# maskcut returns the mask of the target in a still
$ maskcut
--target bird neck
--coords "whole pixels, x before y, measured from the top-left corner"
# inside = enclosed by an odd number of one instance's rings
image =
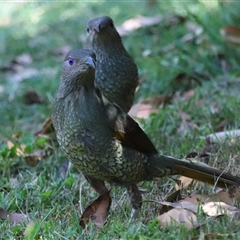
[[[94,34],[92,35],[88,35],[90,36],[86,39],[85,48],[91,49],[96,52],[98,49],[102,51],[102,49],[111,49],[122,48],[123,46],[120,36],[114,34],[114,36],[108,35],[98,35]]]
[[[86,76],[83,78],[79,77],[75,79],[71,79],[71,83],[66,76],[66,78],[65,78],[62,74],[61,80],[57,93],[57,97],[60,98],[64,98],[68,95],[73,92],[79,92],[83,90],[81,89],[86,89],[86,91],[88,91],[92,89],[94,89],[94,81],[90,80],[93,79],[94,79],[95,76],[89,76],[89,78],[86,77]]]

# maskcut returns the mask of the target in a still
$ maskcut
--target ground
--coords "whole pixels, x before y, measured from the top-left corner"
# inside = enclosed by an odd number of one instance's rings
[[[62,170],[65,159],[52,135],[34,136],[41,128],[43,123],[51,113],[52,101],[59,82],[62,62],[65,53],[70,49],[82,47],[86,34],[86,22],[95,16],[110,15],[118,27],[125,21],[140,15],[150,17],[160,14],[163,18],[158,24],[142,27],[128,33],[123,39],[124,44],[138,65],[141,83],[135,98],[135,104],[145,99],[172,96],[171,101],[156,107],[155,112],[144,119],[137,119],[154,143],[161,154],[171,155],[182,158],[191,153],[206,149],[205,136],[214,132],[238,129],[240,124],[240,98],[239,91],[240,81],[239,58],[240,35],[238,30],[229,27],[239,25],[239,14],[240,6],[237,2],[203,1],[194,1],[180,2],[172,1],[114,2],[101,1],[97,3],[66,3],[62,2],[14,3],[0,3],[0,114],[0,172],[1,176],[0,189],[0,207],[8,211],[28,214],[32,220],[31,224],[12,225],[9,220],[0,222],[1,239],[97,239],[125,239],[186,239],[206,233],[218,232],[223,234],[236,233],[238,229],[238,220],[225,217],[214,219],[205,218],[199,213],[199,220],[203,225],[198,229],[188,230],[184,227],[170,227],[164,230],[156,221],[161,205],[147,200],[160,201],[174,191],[175,181],[167,178],[140,184],[147,192],[143,196],[145,201],[139,218],[129,224],[130,206],[125,190],[113,186],[111,191],[112,205],[109,218],[105,226],[97,233],[93,224],[83,233],[79,225],[79,214],[97,195],[77,170],[72,167],[66,177],[62,178],[66,171]],[[210,155],[209,164],[224,170],[230,163],[234,166],[227,170],[234,172],[238,166],[239,152],[238,138],[228,143],[222,143]],[[212,194],[212,188],[198,182],[181,193],[185,196],[196,190],[201,194]],[[33,89],[38,96],[28,97]],[[234,239],[240,238],[235,234]],[[34,160],[39,161],[36,166]]]

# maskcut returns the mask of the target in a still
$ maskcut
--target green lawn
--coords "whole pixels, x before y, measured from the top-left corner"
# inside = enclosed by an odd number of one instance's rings
[[[137,15],[153,16],[161,13],[166,19],[157,25],[141,28],[122,38],[124,44],[137,63],[142,82],[135,99],[136,103],[146,98],[174,94],[173,100],[168,104],[158,107],[158,112],[138,121],[155,144],[160,153],[180,157],[203,148],[206,141],[200,137],[219,131],[238,129],[240,124],[240,55],[239,46],[226,44],[220,33],[220,29],[229,25],[239,26],[240,18],[240,3],[231,1],[223,3],[216,1],[159,1],[154,5],[147,4],[148,1],[134,2],[121,1],[115,2],[102,1],[97,3],[63,2],[11,3],[0,3],[0,150],[0,207],[11,212],[22,212],[29,215],[33,222],[26,227],[26,224],[14,225],[7,221],[0,220],[0,239],[154,239],[189,239],[202,233],[234,233],[238,231],[239,221],[225,216],[217,219],[207,218],[199,214],[199,220],[203,225],[198,229],[188,230],[181,226],[164,229],[155,221],[161,206],[152,202],[144,202],[139,218],[129,225],[128,220],[131,209],[125,189],[111,187],[112,205],[108,221],[104,227],[97,232],[94,225],[90,224],[83,234],[79,224],[80,211],[98,196],[79,172],[73,167],[63,181],[60,172],[60,166],[65,159],[56,142],[49,136],[34,137],[34,133],[40,129],[45,119],[50,116],[53,98],[60,79],[61,66],[64,56],[60,54],[63,47],[82,48],[88,20],[96,16],[109,15],[114,19],[116,26]],[[151,182],[143,183],[139,186],[149,191],[143,195],[144,200],[161,200],[174,191],[175,182],[169,177]],[[237,169],[239,156],[239,140],[233,143],[222,144],[213,155],[209,164],[224,169],[234,158]],[[34,89],[45,100],[40,104],[26,104],[24,98],[26,92]],[[25,53],[24,61],[30,57],[30,61],[16,71],[6,69],[12,60]],[[185,190],[182,195],[189,195],[196,189],[199,193],[212,194],[212,188],[199,183]],[[16,150],[24,146],[24,155],[30,154],[42,157],[38,165],[33,167],[26,163],[26,159]],[[191,35],[190,41],[185,41],[186,35],[192,34],[191,27],[197,35]],[[178,15],[177,21],[167,17],[173,14]],[[183,125],[183,117],[188,115],[187,124]],[[194,91],[192,96],[188,97],[190,89]],[[239,234],[232,239],[240,239]],[[11,141],[13,148],[8,147]]]

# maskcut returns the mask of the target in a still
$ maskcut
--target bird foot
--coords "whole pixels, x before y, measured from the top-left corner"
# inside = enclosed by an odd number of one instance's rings
[[[138,217],[139,213],[139,209],[134,209],[133,207],[132,209],[129,221],[130,222]]]

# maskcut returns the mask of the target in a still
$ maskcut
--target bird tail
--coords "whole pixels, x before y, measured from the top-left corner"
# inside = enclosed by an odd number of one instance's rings
[[[192,160],[182,160],[175,158],[161,155],[159,156],[154,155],[149,158],[149,169],[152,175],[153,172],[154,177],[160,177],[170,175],[175,175],[179,174],[196,180],[223,188],[233,186],[240,186],[240,177],[234,176],[229,173],[211,167],[206,164]]]

